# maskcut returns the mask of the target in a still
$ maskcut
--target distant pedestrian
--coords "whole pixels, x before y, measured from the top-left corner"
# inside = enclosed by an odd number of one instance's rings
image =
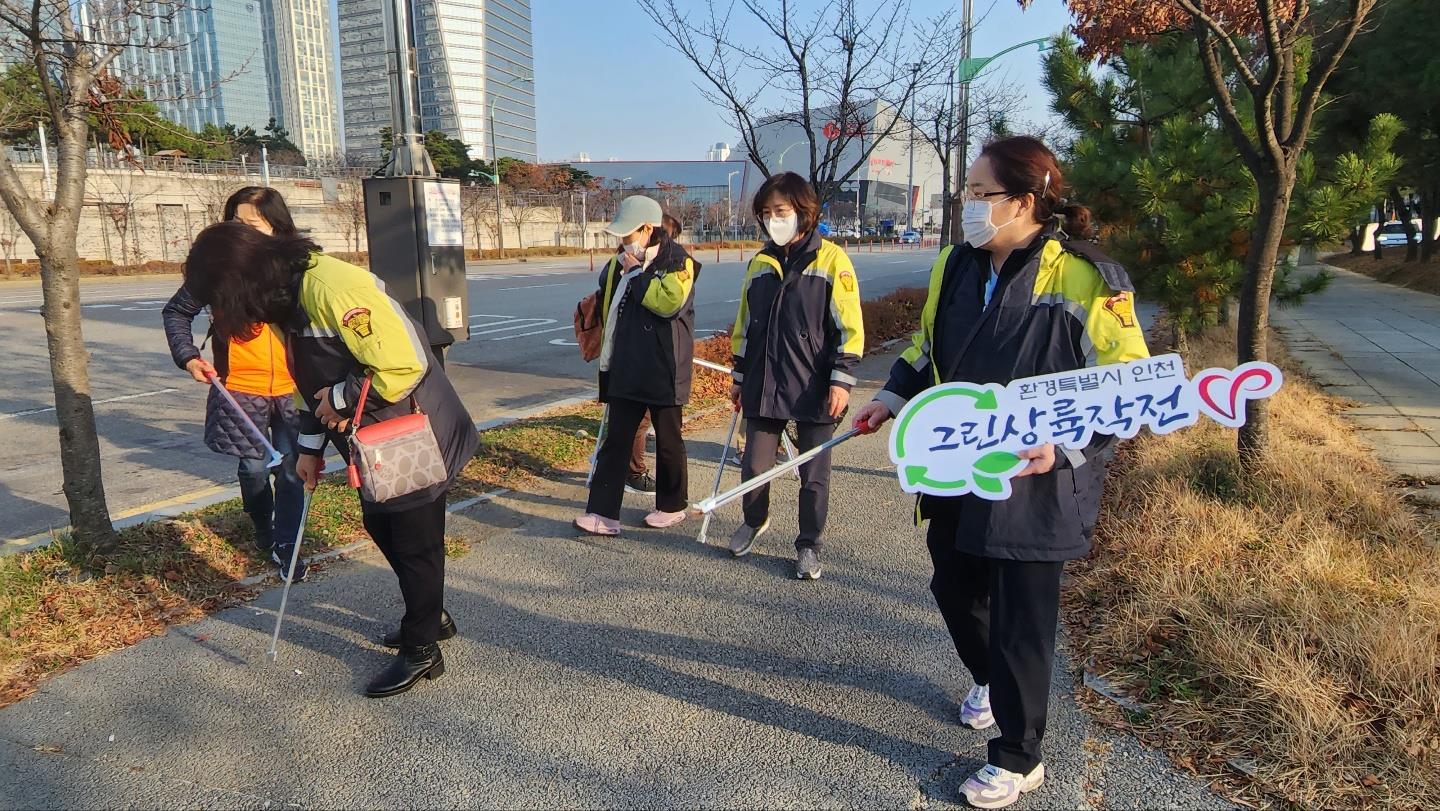
[[[1149,355],[1134,308],[1133,286],[1124,269],[1088,242],[1089,210],[1064,200],[1064,179],[1055,155],[1037,139],[1022,136],[997,140],[982,149],[962,189],[964,244],[946,247],[933,264],[920,331],[892,367],[886,387],[855,416],[855,426],[872,432],[925,389],[948,381],[1006,385],[1016,379],[1144,358]],[[927,542],[934,567],[931,589],[961,659],[975,681],[961,708],[959,722],[979,730],[998,723],[1000,735],[989,742],[988,764],[962,784],[968,803],[983,808],[1005,807],[1044,782],[1041,745],[1046,727],[1063,565],[1089,552],[1107,460],[1113,453],[1113,437],[1099,436],[1079,452],[1046,445],[1019,454],[1030,462],[1012,482],[1013,494],[1008,500],[992,501],[973,496],[919,498],[916,518],[930,521]]]
[[[682,411],[690,396],[694,337],[694,288],[701,267],[664,228],[662,208],[655,200],[639,195],[625,198],[607,232],[623,239],[620,254],[601,276],[599,298],[604,323],[599,376],[600,400],[608,405],[608,422],[596,460],[586,512],[574,521],[579,529],[594,535],[619,535],[619,518],[628,468],[631,472],[640,424],[648,414],[655,429],[656,443],[655,509],[643,519],[648,526],[662,529],[684,521],[688,504],[687,461],[682,433]]]
[[[446,479],[434,485],[387,501],[360,500],[364,525],[396,573],[406,609],[398,631],[386,636],[385,645],[399,648],[399,656],[366,689],[370,697],[385,697],[409,690],[420,678],[438,678],[446,668],[438,641],[456,635],[455,626],[443,608],[445,552],[446,494],[452,482],[473,455],[479,441],[473,422],[416,325],[369,271],[322,254],[316,243],[297,235],[270,237],[238,224],[223,223],[206,228],[196,239],[185,265],[186,285],[200,302],[213,304],[216,335],[227,340],[253,333],[255,323],[276,324],[286,337],[290,370],[301,400],[298,474],[312,490],[320,480],[327,441],[348,454],[345,433],[354,419],[370,424],[419,412],[425,414],[445,462]],[[365,380],[371,383],[363,414],[354,413]]]
[[[732,404],[745,416],[746,431],[741,480],[747,480],[773,468],[782,434],[790,422],[796,423],[797,450],[802,453],[829,441],[847,407],[856,369],[864,353],[864,332],[857,276],[849,258],[840,247],[822,237],[818,228],[820,203],[808,180],[788,171],[769,178],[754,195],[753,214],[769,240],[748,264],[731,338],[733,358]],[[796,577],[813,581],[821,576],[821,538],[827,519],[832,454],[828,451],[800,467]],[[770,488],[767,484],[743,496],[744,523],[730,538],[730,551],[737,557],[747,555],[770,525]]]
[[[282,578],[286,578],[301,515],[303,484],[296,473],[298,416],[293,399],[294,383],[288,371],[283,337],[266,324],[256,324],[253,336],[237,336],[229,340],[207,333],[206,341],[212,338],[213,366],[194,343],[193,321],[205,308],[183,284],[161,311],[173,362],[206,385],[214,374],[285,459],[274,471],[266,467],[267,453],[214,389],[208,393],[204,440],[211,450],[239,458],[238,475],[243,508],[252,521],[254,546],[262,553],[269,553]],[[232,194],[224,206],[223,220],[242,222],[267,235],[296,236],[294,221],[280,193],[270,188],[245,187]],[[295,580],[305,579],[304,562],[296,565]]]

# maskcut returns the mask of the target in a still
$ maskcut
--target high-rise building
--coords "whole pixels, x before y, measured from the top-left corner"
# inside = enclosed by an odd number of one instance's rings
[[[310,160],[338,157],[341,147],[338,114],[333,82],[329,8],[326,0],[264,0],[266,7],[266,59],[271,78],[269,93],[275,116],[289,132],[292,141]]]
[[[82,29],[96,32],[93,39],[104,41],[127,36],[134,46],[123,51],[114,63],[113,71],[131,87],[144,90],[166,118],[195,131],[207,124],[263,127],[271,115],[262,32],[264,15],[258,0],[215,0],[202,4],[156,0],[138,13],[124,18],[109,18],[86,3],[77,7],[77,21]]]
[[[470,156],[491,159],[494,153],[530,161],[537,160],[531,16],[529,0],[415,0],[413,24],[415,36],[421,124],[423,131],[439,130],[471,147]],[[347,153],[356,160],[376,162],[384,158],[379,129],[392,126],[381,0],[338,0]],[[495,130],[492,147],[489,104],[494,103]]]

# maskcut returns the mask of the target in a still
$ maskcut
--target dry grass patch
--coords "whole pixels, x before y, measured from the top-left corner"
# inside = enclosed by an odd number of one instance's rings
[[[1234,447],[1234,432],[1208,422],[1166,437],[1145,436],[1129,444],[1112,470],[1094,557],[1078,565],[1070,612],[1079,642],[1100,670],[1149,704],[1150,712],[1137,726],[1153,740],[1181,751],[1181,759],[1214,776],[1234,771],[1225,764],[1236,757],[1255,763],[1257,779],[1242,789],[1250,800],[1316,807],[1440,807],[1440,549],[1436,525],[1409,506],[1387,472],[1336,414],[1337,405],[1289,367],[1289,382],[1273,399],[1273,454],[1259,477],[1243,476]],[[1229,364],[1234,344],[1213,337],[1193,343],[1189,368]]]

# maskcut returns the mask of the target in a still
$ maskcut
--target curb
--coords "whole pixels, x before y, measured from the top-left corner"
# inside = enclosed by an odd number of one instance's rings
[[[216,504],[239,496],[239,485],[213,485],[163,501],[141,506],[128,511],[122,511],[119,517],[112,519],[112,525],[117,529],[123,529],[153,520],[175,517],[186,512]],[[502,416],[476,423],[477,432],[491,430],[554,410],[595,401],[593,395],[571,397],[538,405]],[[45,547],[69,529],[68,525],[39,532],[28,536],[0,541],[0,558]],[[447,507],[448,511],[470,506],[508,491],[494,491]],[[332,458],[323,471],[327,475],[341,470],[345,467],[338,458]]]

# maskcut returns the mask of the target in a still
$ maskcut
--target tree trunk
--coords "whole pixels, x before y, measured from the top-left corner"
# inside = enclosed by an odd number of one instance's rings
[[[1421,194],[1420,209],[1421,224],[1420,257],[1422,262],[1428,262],[1432,259],[1436,247],[1435,240],[1432,236],[1435,220],[1437,216],[1437,196],[1434,189],[1427,189]]]
[[[1288,163],[1257,176],[1258,206],[1251,234],[1239,304],[1237,332],[1237,363],[1267,360],[1268,316],[1274,274],[1295,179],[1295,165]],[[1247,400],[1245,424],[1239,429],[1238,448],[1244,468],[1253,472],[1265,453],[1269,437],[1268,400]]]
[[[1352,226],[1350,237],[1351,245],[1350,255],[1355,256],[1360,256],[1363,252],[1362,248],[1363,242],[1363,228],[1358,226]]]
[[[1391,197],[1396,209],[1397,216],[1401,223],[1404,231],[1406,245],[1405,262],[1417,261],[1419,257],[1418,245],[1415,240],[1415,230],[1413,225],[1411,208],[1398,187],[1392,187]]]
[[[64,493],[68,503],[71,528],[77,541],[92,550],[103,551],[114,547],[117,539],[108,511],[101,471],[101,458],[88,375],[88,354],[83,340],[79,295],[79,278],[74,238],[77,222],[66,222],[71,219],[58,211],[50,226],[51,234],[68,232],[70,238],[52,237],[38,252],[41,269],[45,325],[59,434]]]

